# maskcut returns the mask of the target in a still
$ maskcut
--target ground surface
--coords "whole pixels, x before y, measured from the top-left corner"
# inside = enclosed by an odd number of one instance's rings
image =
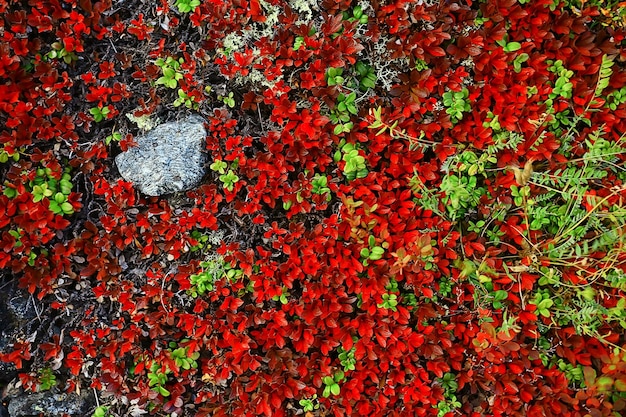
[[[97,393],[94,415],[305,416],[527,415],[578,416],[620,415],[626,407],[625,214],[626,53],[624,48],[626,4],[612,1],[344,1],[95,1],[89,0],[24,2],[0,0],[0,285],[0,314],[7,324],[0,338],[0,386],[6,401],[21,391]],[[113,159],[153,124],[182,119],[191,112],[206,118],[209,164],[203,184],[186,193],[147,198],[120,178]]]

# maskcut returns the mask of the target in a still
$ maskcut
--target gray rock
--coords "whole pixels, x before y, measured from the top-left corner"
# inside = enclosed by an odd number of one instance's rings
[[[65,414],[83,417],[89,415],[89,411],[94,407],[94,399],[91,391],[85,391],[78,395],[74,393],[70,394],[60,393],[54,393],[50,391],[45,392],[24,394],[11,398],[8,407],[8,412],[11,417],[22,417],[39,416],[41,412],[46,417],[59,417]]]
[[[20,333],[29,330],[28,324],[36,315],[33,305],[29,300],[29,297],[13,286],[9,286],[4,293],[0,294],[0,352],[7,352],[13,349],[11,346],[15,341]],[[17,376],[17,369],[14,364],[0,361],[0,383],[10,381]]]
[[[206,134],[202,118],[198,116],[192,116],[182,121],[166,123],[158,126],[144,135],[136,138],[138,146],[129,149],[116,157],[116,161],[119,172],[125,180],[133,183],[143,193],[150,196],[158,196],[187,190],[196,187],[204,175],[207,155],[203,152]]]

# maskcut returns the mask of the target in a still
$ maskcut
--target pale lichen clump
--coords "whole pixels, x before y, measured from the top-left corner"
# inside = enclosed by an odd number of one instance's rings
[[[226,35],[222,41],[221,53],[231,58],[234,52],[244,52],[245,48],[256,44],[260,39],[265,38],[271,39],[275,33],[275,28],[279,22],[279,16],[281,12],[281,8],[266,1],[260,0],[259,2],[264,12],[265,22],[255,22],[242,31],[233,32]],[[260,69],[250,68],[248,74],[244,76],[240,74],[235,75],[233,82],[238,85],[253,84],[259,84],[267,88],[274,88],[277,82],[282,79],[282,75],[273,80],[268,80]],[[255,46],[251,47],[253,56],[257,57],[261,57],[261,51]]]
[[[385,37],[380,37],[377,42],[373,44],[373,48],[369,59],[376,73],[377,82],[384,90],[389,91],[394,84],[399,82],[398,74],[410,71],[409,57],[404,57],[391,59],[389,49],[387,45],[390,40]]]
[[[130,121],[136,124],[138,128],[144,131],[148,131],[152,129],[158,125],[160,121],[159,119],[152,119],[150,115],[145,115],[137,117],[132,113],[127,113],[126,116]]]
[[[296,24],[307,24],[314,19],[314,15],[319,12],[318,0],[290,0],[289,5],[292,9],[294,11],[298,13],[300,17],[300,19],[296,21]]]

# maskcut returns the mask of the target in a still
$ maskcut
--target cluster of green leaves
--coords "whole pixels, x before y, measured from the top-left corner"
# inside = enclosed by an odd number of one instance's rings
[[[354,22],[358,21],[361,24],[367,24],[368,22],[368,17],[363,11],[361,7],[361,6],[356,5],[352,10],[352,14],[348,11],[344,11],[343,14],[343,19],[348,21],[350,22]]]
[[[311,181],[312,188],[311,192],[315,194],[326,195],[326,200],[329,201],[332,199],[331,191],[328,185],[328,179],[326,175],[316,174]]]
[[[444,390],[444,400],[439,401],[437,404],[432,406],[438,410],[438,417],[443,417],[449,413],[452,412],[461,407],[462,404],[457,400],[456,394],[458,387],[458,383],[456,380],[456,375],[449,372],[444,374],[442,378],[437,378],[435,382],[439,383]]]
[[[181,70],[181,66],[184,62],[183,58],[176,59],[170,56],[169,55],[166,59],[158,58],[155,62],[156,65],[161,68],[162,76],[157,79],[156,84],[159,85],[164,85],[171,89],[175,89],[178,85],[178,81],[183,78],[183,74]]]
[[[443,201],[451,219],[455,220],[464,216],[472,209],[476,208],[479,204],[481,196],[487,193],[486,187],[480,185],[478,175],[472,175],[460,170],[456,173],[448,173],[443,177],[440,187],[440,192],[445,194]]]
[[[451,121],[454,123],[458,123],[463,117],[463,112],[469,112],[471,108],[469,100],[469,92],[467,88],[463,88],[462,90],[457,92],[451,91],[445,92],[443,95],[443,103],[447,108],[446,113],[450,115]]]
[[[176,366],[184,370],[197,369],[198,365],[197,360],[200,356],[199,352],[195,352],[189,355],[189,347],[185,346],[185,347],[178,346],[180,345],[175,342],[169,342],[169,348],[170,354],[172,359],[174,359]],[[188,339],[184,339],[180,342],[183,343],[188,342]]]
[[[20,155],[18,151],[7,150],[6,145],[5,145],[0,152],[0,163],[6,163],[10,159],[14,160],[12,161],[18,162],[20,158]]]
[[[284,305],[288,304],[290,294],[287,287],[285,286],[284,285],[281,289],[281,294],[273,296],[271,300],[279,302]]]
[[[69,169],[66,169],[60,180],[53,178],[51,168],[38,168],[36,172],[35,180],[29,181],[27,189],[33,195],[33,202],[37,203],[45,199],[49,200],[49,208],[53,213],[61,215],[70,215],[74,213],[73,205],[68,201],[68,196],[71,194],[73,186],[69,172]],[[10,198],[17,197],[17,190],[9,187],[5,187],[3,194]]]
[[[332,123],[336,125],[333,132],[337,135],[343,133],[347,133],[351,131],[354,125],[350,120],[353,115],[357,115],[358,111],[355,103],[356,97],[356,93],[353,92],[345,95],[341,92],[337,98],[336,106],[331,111],[329,116]]]
[[[94,411],[94,412],[91,417],[106,417],[109,415],[108,412],[108,407],[104,406],[98,406]]]
[[[415,61],[415,65],[414,67],[416,71],[422,71],[426,69],[428,69],[428,65],[425,60],[420,59],[416,59]]]
[[[178,107],[184,104],[186,108],[196,110],[199,108],[199,104],[193,96],[189,96],[184,90],[179,88],[178,91],[178,98],[173,102],[174,107]]]
[[[220,181],[223,183],[223,187],[227,190],[232,192],[236,183],[239,181],[239,177],[235,174],[234,170],[238,169],[238,160],[234,160],[234,161],[230,163],[230,168],[228,163],[224,161],[216,159],[210,166],[210,169],[218,173]]]
[[[366,92],[370,89],[374,88],[377,80],[375,69],[371,66],[359,60],[353,67],[344,72],[344,68],[328,68],[325,75],[326,81],[328,86],[339,86],[343,91],[337,96],[335,107],[331,109],[329,117],[332,123],[336,125],[333,132],[337,135],[350,132],[354,126],[350,119],[358,114],[357,101],[357,91]]]
[[[165,397],[169,397],[170,393],[165,387],[168,379],[168,375],[172,372],[168,367],[163,368],[157,361],[152,361],[148,374],[149,385],[152,389],[160,394]]]
[[[607,95],[606,100],[606,106],[614,111],[622,104],[626,103],[626,85],[620,89],[612,92]]]
[[[358,86],[361,91],[365,92],[369,89],[374,89],[377,79],[374,67],[365,63],[359,60],[355,65],[355,69],[357,74]]]
[[[180,343],[172,342],[169,343],[168,351],[171,358],[179,369],[186,370],[197,369],[198,365],[197,361],[200,356],[198,352],[189,353],[189,346],[179,346],[189,340],[184,338]],[[163,366],[155,360],[151,360],[150,366],[148,374],[149,387],[156,392],[160,394],[164,397],[170,396],[170,391],[165,387],[168,381],[169,377],[173,372],[167,365]]]
[[[180,13],[187,13],[194,12],[197,7],[201,5],[200,0],[176,0],[175,5],[178,9]]]
[[[214,257],[216,258],[206,260],[200,263],[202,270],[200,273],[191,275],[189,279],[192,286],[187,292],[194,298],[199,296],[214,289],[214,283],[219,280],[226,278],[233,282],[237,280],[243,276],[243,272],[241,269],[233,268],[230,263],[224,261],[222,257]]]
[[[344,367],[344,372],[349,372],[347,371],[355,370],[356,361],[355,354],[356,350],[356,346],[352,346],[352,348],[347,351],[341,347],[338,348],[338,357],[342,366]],[[352,338],[355,343],[358,339],[355,337]]]
[[[53,372],[51,368],[44,368],[39,371],[39,375],[38,382],[39,380],[38,391],[45,391],[49,390],[57,384],[56,377]]]
[[[352,22],[358,22],[359,25],[365,25],[369,22],[369,17],[364,13],[362,7],[357,5],[351,11],[347,10],[342,13],[344,21]],[[344,30],[343,25],[339,30],[331,35],[331,38],[334,39],[338,37],[342,34]]]
[[[548,70],[556,74],[558,78],[555,83],[552,93],[549,94],[549,99],[553,100],[558,97],[571,98],[572,96],[573,85],[570,81],[574,74],[573,71],[566,69],[563,65],[562,60],[553,61],[551,60],[547,60]]]
[[[508,52],[506,53],[512,52],[519,51],[517,50],[521,49],[521,44],[518,42],[508,42],[508,37],[505,36],[503,39],[496,41],[497,44],[503,48],[504,52]]]
[[[397,311],[397,306],[399,302],[398,297],[399,290],[397,280],[391,279],[389,283],[386,287],[387,293],[382,294],[382,302],[377,304],[377,307],[380,308],[388,309],[393,311]]]
[[[52,49],[48,53],[43,56],[43,60],[46,61],[55,59],[59,59],[63,60],[66,64],[70,64],[78,59],[77,55],[73,52],[68,52],[62,44],[61,42],[55,42],[51,44]]]
[[[368,261],[375,261],[381,259],[385,251],[383,247],[377,245],[376,240],[374,236],[370,235],[368,239],[368,247],[362,248],[360,252],[361,260],[364,266],[368,266]]]
[[[99,105],[90,109],[89,108],[89,112],[92,116],[95,122],[100,122],[108,118],[111,111],[110,106],[105,106]]]
[[[347,143],[343,139],[339,145],[339,149],[334,153],[334,162],[344,161],[345,163],[343,170],[344,176],[350,181],[351,181],[357,178],[363,178],[367,176],[368,172],[364,157],[360,155],[357,145],[351,143]]]
[[[530,56],[526,53],[522,53],[518,55],[517,55],[512,62],[514,70],[517,73],[521,72],[522,66],[524,62],[528,61],[529,57]]]
[[[343,68],[331,67],[327,69],[325,76],[326,80],[328,86],[341,86],[345,80],[343,76]]]
[[[217,99],[221,101],[230,108],[234,108],[236,104],[234,97],[234,93],[233,92],[229,92],[228,96],[223,96],[219,95]]]
[[[317,409],[319,409],[319,403],[317,400],[317,394],[313,394],[313,396],[309,398],[304,398],[299,400],[299,405],[303,407],[303,411],[306,412],[311,412]]]
[[[211,248],[209,241],[209,235],[201,233],[199,230],[193,230],[190,235],[192,239],[194,239],[197,243],[189,248],[191,252],[203,251]]]
[[[105,144],[108,145],[113,141],[117,142],[121,141],[122,137],[122,134],[119,132],[113,131],[112,133],[105,138]]]
[[[326,398],[332,395],[336,396],[340,394],[340,383],[344,380],[345,376],[344,372],[340,370],[336,372],[333,376],[325,376],[322,380],[325,386],[322,395]]]

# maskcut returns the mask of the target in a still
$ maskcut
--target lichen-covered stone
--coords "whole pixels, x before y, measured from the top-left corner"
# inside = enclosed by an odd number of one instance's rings
[[[116,163],[121,176],[127,181],[131,182],[143,193],[150,196],[158,196],[187,190],[196,187],[205,174],[207,155],[203,152],[206,134],[203,124],[203,119],[198,116],[192,116],[182,121],[166,123],[156,127],[144,135],[140,136],[135,139],[138,145],[129,149],[116,157]]]
[[[75,394],[55,393],[51,391],[37,393],[25,393],[19,396],[9,399],[8,412],[11,417],[23,417],[38,416],[42,415],[46,417],[60,417],[66,415],[83,417],[88,415],[94,404],[94,398],[91,391],[84,391],[79,395]]]

